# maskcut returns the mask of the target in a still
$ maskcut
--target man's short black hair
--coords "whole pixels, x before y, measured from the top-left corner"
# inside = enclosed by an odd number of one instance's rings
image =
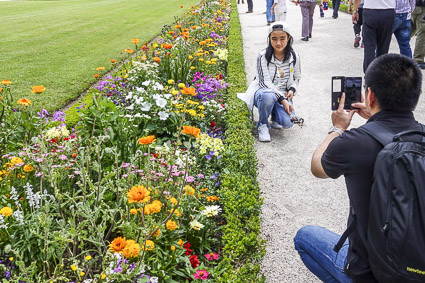
[[[395,110],[399,111],[408,110],[413,111],[417,104],[421,93],[422,81],[422,73],[417,63],[411,59],[405,56],[397,54],[387,54],[377,57],[368,67],[365,74],[365,80],[366,86],[370,87],[374,93],[378,103],[380,110]]]

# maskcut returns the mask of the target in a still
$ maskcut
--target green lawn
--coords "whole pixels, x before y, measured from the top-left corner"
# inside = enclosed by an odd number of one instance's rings
[[[0,81],[6,79],[12,81],[14,99],[25,97],[31,99],[36,109],[56,110],[65,105],[67,101],[74,99],[92,83],[96,80],[93,76],[97,67],[111,68],[110,59],[123,59],[126,55],[124,48],[135,48],[131,41],[132,37],[138,37],[141,43],[151,40],[160,32],[163,25],[174,23],[174,16],[181,16],[190,6],[196,4],[199,0],[64,0],[60,1],[0,1]],[[30,93],[33,85],[43,85],[47,88],[44,93],[37,95]],[[183,10],[179,7],[184,4]]]

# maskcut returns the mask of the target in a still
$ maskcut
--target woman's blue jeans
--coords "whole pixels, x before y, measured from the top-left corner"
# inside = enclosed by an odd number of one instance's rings
[[[254,96],[254,104],[258,109],[259,113],[259,117],[258,126],[262,124],[266,124],[270,128],[268,120],[271,114],[271,121],[276,122],[285,128],[289,128],[292,127],[293,123],[290,116],[284,109],[282,105],[278,102],[275,94],[273,90],[269,89],[262,88],[257,90]],[[293,110],[292,115],[295,115],[295,112]]]
[[[266,5],[266,12],[267,22],[270,22],[275,21],[275,14],[272,15],[271,12],[271,7],[273,6],[274,2],[274,0],[267,0]]]
[[[326,283],[332,283],[336,282],[345,283],[351,283],[352,279],[343,273],[346,261],[347,253],[349,245],[347,240],[337,254],[333,249],[340,237],[340,236],[322,227],[316,226],[303,226],[297,233],[294,239],[295,248],[298,252],[302,260],[307,268],[321,280]]]
[[[393,32],[397,40],[399,46],[400,52],[400,54],[404,55],[410,58],[412,58],[412,53],[410,45],[410,38],[411,20],[407,19],[408,15],[407,13],[402,13],[404,14],[396,14],[393,28]]]

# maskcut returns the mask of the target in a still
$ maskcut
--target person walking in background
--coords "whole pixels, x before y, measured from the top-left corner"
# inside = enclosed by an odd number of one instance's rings
[[[396,0],[364,0],[363,13],[363,32],[364,52],[363,71],[366,72],[367,68],[373,60],[377,57],[388,53],[391,40],[393,26],[395,19],[395,12]],[[361,0],[354,0],[354,11],[357,11],[360,5]],[[353,22],[357,22],[359,18],[357,13],[353,13],[352,18]]]
[[[425,69],[425,64],[424,60],[425,54],[425,0],[416,0],[416,7],[412,13],[411,20],[411,32],[410,36],[413,37],[416,33],[416,40],[414,53],[413,58],[419,65],[421,69]]]
[[[358,15],[358,19],[355,23],[353,20],[353,27],[355,36],[354,43],[354,47],[356,48],[360,46],[362,47],[360,48],[364,48],[364,44],[361,37],[361,29],[363,17],[363,10],[364,0],[361,0],[361,2],[357,10],[353,10],[351,6],[352,6],[352,0],[349,0],[348,5],[348,11],[351,15],[356,13]],[[360,44],[361,41],[361,46]]]
[[[332,18],[335,19],[339,18],[338,17],[338,13],[341,0],[332,0],[333,10],[333,14]]]
[[[246,13],[253,13],[253,0],[247,0],[248,10]]]
[[[275,22],[269,27],[267,48],[260,53],[257,58],[257,74],[255,79],[250,85],[248,89],[245,93],[240,93],[236,96],[245,102],[249,110],[252,111],[254,105],[258,108],[259,116],[258,124],[259,142],[271,142],[269,130],[270,126],[268,121],[270,116],[272,122],[271,127],[276,129],[292,127],[293,123],[291,119],[291,115],[295,115],[292,100],[297,88],[301,75],[300,59],[298,54],[292,49],[293,38],[290,33],[289,26],[284,22]]]
[[[238,0],[238,2],[236,3],[240,4],[240,0]],[[244,0],[242,0],[242,4],[244,4]]]
[[[416,0],[396,0],[396,6],[395,10],[396,14],[395,21],[393,28],[393,32],[397,40],[400,50],[400,54],[404,55],[412,59],[412,53],[410,45],[410,36],[411,24],[410,17],[411,19],[411,14],[415,8]]]
[[[271,9],[272,14],[274,14],[277,21],[286,22],[286,17],[287,11],[286,0],[274,0],[274,3]]]
[[[266,0],[266,13],[267,23],[268,27],[271,23],[275,22],[275,15],[276,14],[272,13],[272,7],[274,3],[274,0]]]
[[[300,4],[302,16],[302,39],[300,40],[307,41],[312,37],[313,20],[314,10],[316,6],[317,2],[316,0],[296,0],[298,1],[293,1],[296,5]]]

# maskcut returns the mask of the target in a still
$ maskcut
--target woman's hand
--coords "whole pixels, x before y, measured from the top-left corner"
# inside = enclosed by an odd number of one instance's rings
[[[286,100],[282,100],[282,105],[286,113],[287,111],[288,115],[292,115],[291,114],[294,110],[293,106]]]
[[[292,101],[294,94],[295,93],[291,90],[289,90],[286,95],[286,97],[287,99]]]

